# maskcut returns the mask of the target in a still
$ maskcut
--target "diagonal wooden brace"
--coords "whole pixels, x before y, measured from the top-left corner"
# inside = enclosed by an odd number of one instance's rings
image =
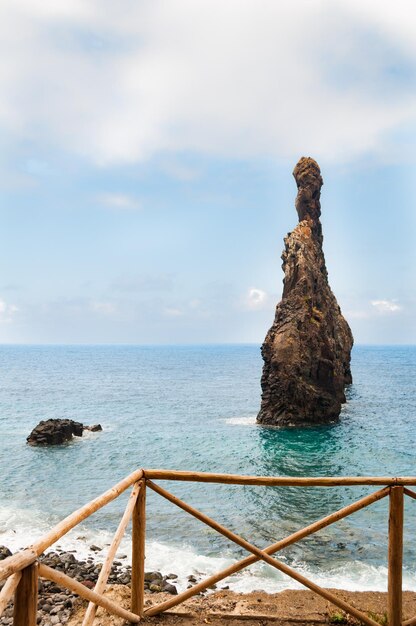
[[[325,517],[273,544],[263,550],[269,554],[273,554],[318,531],[385,497],[389,494],[389,488],[386,487],[382,489],[338,510],[331,514]],[[226,578],[259,561],[258,557],[251,555],[215,574],[186,590],[177,596],[157,605],[158,613],[167,610],[183,602],[201,591],[206,589]],[[152,610],[157,607],[152,607]]]
[[[265,551],[260,549],[196,509],[181,500],[169,492],[147,479],[146,483],[154,491],[197,519],[201,521],[232,541],[242,547],[273,567],[284,573],[340,608],[369,626],[378,626],[376,622],[354,607],[350,605],[327,590],[317,585],[285,564],[272,557]],[[154,615],[160,612],[160,607],[154,607],[145,611],[146,616]]]
[[[11,575],[7,580],[5,584],[0,592],[0,616],[1,616],[8,603],[12,597],[19,583],[22,576],[22,574],[20,571]]]
[[[39,575],[42,577],[52,581],[61,586],[65,587],[81,597],[97,605],[102,607],[110,613],[123,618],[125,620],[132,623],[140,623],[141,617],[119,606],[108,598],[89,589],[81,583],[61,572],[59,572],[41,563],[39,566]]]
[[[406,488],[403,489],[404,493],[405,494],[412,498],[412,499],[416,499],[416,493],[413,491],[407,488]]]
[[[117,551],[131,517],[140,489],[140,481],[134,484],[131,494],[124,513],[120,522],[105,560],[102,567],[96,584],[94,590],[95,593],[100,594],[105,590],[106,584],[111,571],[111,567]],[[87,608],[82,624],[82,626],[92,626],[94,621],[97,607],[97,605],[92,602],[90,602]]]

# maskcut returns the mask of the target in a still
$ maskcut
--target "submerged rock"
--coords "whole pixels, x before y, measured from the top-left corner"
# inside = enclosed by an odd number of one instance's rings
[[[81,423],[68,419],[51,419],[39,422],[39,424],[35,427],[27,438],[27,442],[31,445],[58,445],[71,440],[73,436],[81,437],[85,429],[95,431],[102,430],[101,426],[97,425],[90,427],[85,426]]]
[[[89,426],[84,426],[84,430],[88,430],[92,432],[97,432],[102,431],[102,427],[100,424],[97,424]]]
[[[262,390],[261,408],[256,421],[262,424],[275,425],[294,425],[324,423],[332,421],[339,417],[341,405],[345,400],[344,386],[351,383],[350,356],[353,343],[352,333],[329,286],[326,266],[322,246],[323,240],[321,222],[320,192],[323,182],[318,164],[311,158],[302,156],[293,173],[298,187],[296,202],[299,223],[285,239],[285,249],[282,255],[284,275],[283,297],[276,309],[274,323],[268,332],[262,347],[262,355],[264,362],[261,384]]]

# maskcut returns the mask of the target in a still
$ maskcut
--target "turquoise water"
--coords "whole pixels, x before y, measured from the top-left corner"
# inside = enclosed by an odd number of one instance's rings
[[[259,346],[250,345],[157,347],[121,346],[1,346],[0,351],[0,430],[1,462],[0,542],[19,549],[59,520],[138,467],[165,468],[265,475],[312,476],[375,475],[415,475],[416,413],[416,347],[354,347],[352,364],[354,383],[347,392],[348,401],[337,424],[309,429],[268,429],[254,424],[260,400],[261,360]],[[369,488],[269,488],[167,483],[165,487],[258,545],[263,547],[373,490]],[[281,557],[322,584],[352,588],[384,589],[386,578],[387,501],[383,501],[282,552]],[[207,573],[246,553],[152,493],[148,495],[148,565],[186,575],[196,571]],[[93,433],[64,446],[40,449],[27,446],[24,440],[39,419],[70,418],[87,424],[102,423],[103,433]],[[120,518],[126,496],[108,506],[59,543],[86,555],[92,543],[107,544]],[[264,587],[271,590],[297,586],[266,566],[258,566],[230,581],[237,590]],[[415,556],[416,501],[406,502],[406,587],[416,588]],[[127,539],[122,551],[129,552]]]

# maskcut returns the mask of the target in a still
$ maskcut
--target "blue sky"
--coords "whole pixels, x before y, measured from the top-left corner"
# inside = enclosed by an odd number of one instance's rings
[[[282,288],[281,255],[284,235],[296,225],[295,186],[291,173],[300,155],[313,156],[323,173],[322,212],[325,251],[330,283],[358,343],[416,343],[416,219],[415,215],[416,63],[416,9],[412,1],[334,0],[226,0],[161,0],[108,2],[104,0],[6,0],[1,6],[0,129],[1,137],[0,192],[0,341],[24,343],[156,343],[261,342],[272,321]]]

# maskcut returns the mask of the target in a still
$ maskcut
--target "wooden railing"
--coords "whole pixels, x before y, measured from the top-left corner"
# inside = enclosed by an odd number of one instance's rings
[[[8,578],[0,593],[0,615],[14,595],[14,626],[36,626],[38,577],[48,579],[89,601],[82,626],[92,626],[98,606],[132,623],[137,623],[146,618],[169,610],[203,590],[258,561],[263,561],[295,580],[368,626],[379,626],[377,622],[327,589],[321,587],[271,555],[388,496],[389,502],[388,579],[387,610],[389,626],[416,626],[416,617],[402,621],[402,579],[404,494],[416,500],[416,493],[408,488],[416,485],[416,477],[328,477],[316,478],[247,476],[166,470],[139,470],[134,472],[109,490],[65,518],[49,532],[30,546],[0,562],[0,581]],[[354,502],[262,549],[251,543],[156,484],[155,480],[183,481],[240,485],[287,487],[376,486],[378,490]],[[150,489],[246,550],[250,555],[202,581],[178,595],[155,606],[145,608],[144,596],[145,529],[146,519],[146,487]],[[37,560],[41,554],[78,524],[126,491],[132,486],[130,497],[100,572],[95,588],[91,590],[62,572],[56,571]],[[118,547],[132,517],[132,561],[131,610],[122,608],[103,594]],[[231,614],[226,617],[242,617]]]

